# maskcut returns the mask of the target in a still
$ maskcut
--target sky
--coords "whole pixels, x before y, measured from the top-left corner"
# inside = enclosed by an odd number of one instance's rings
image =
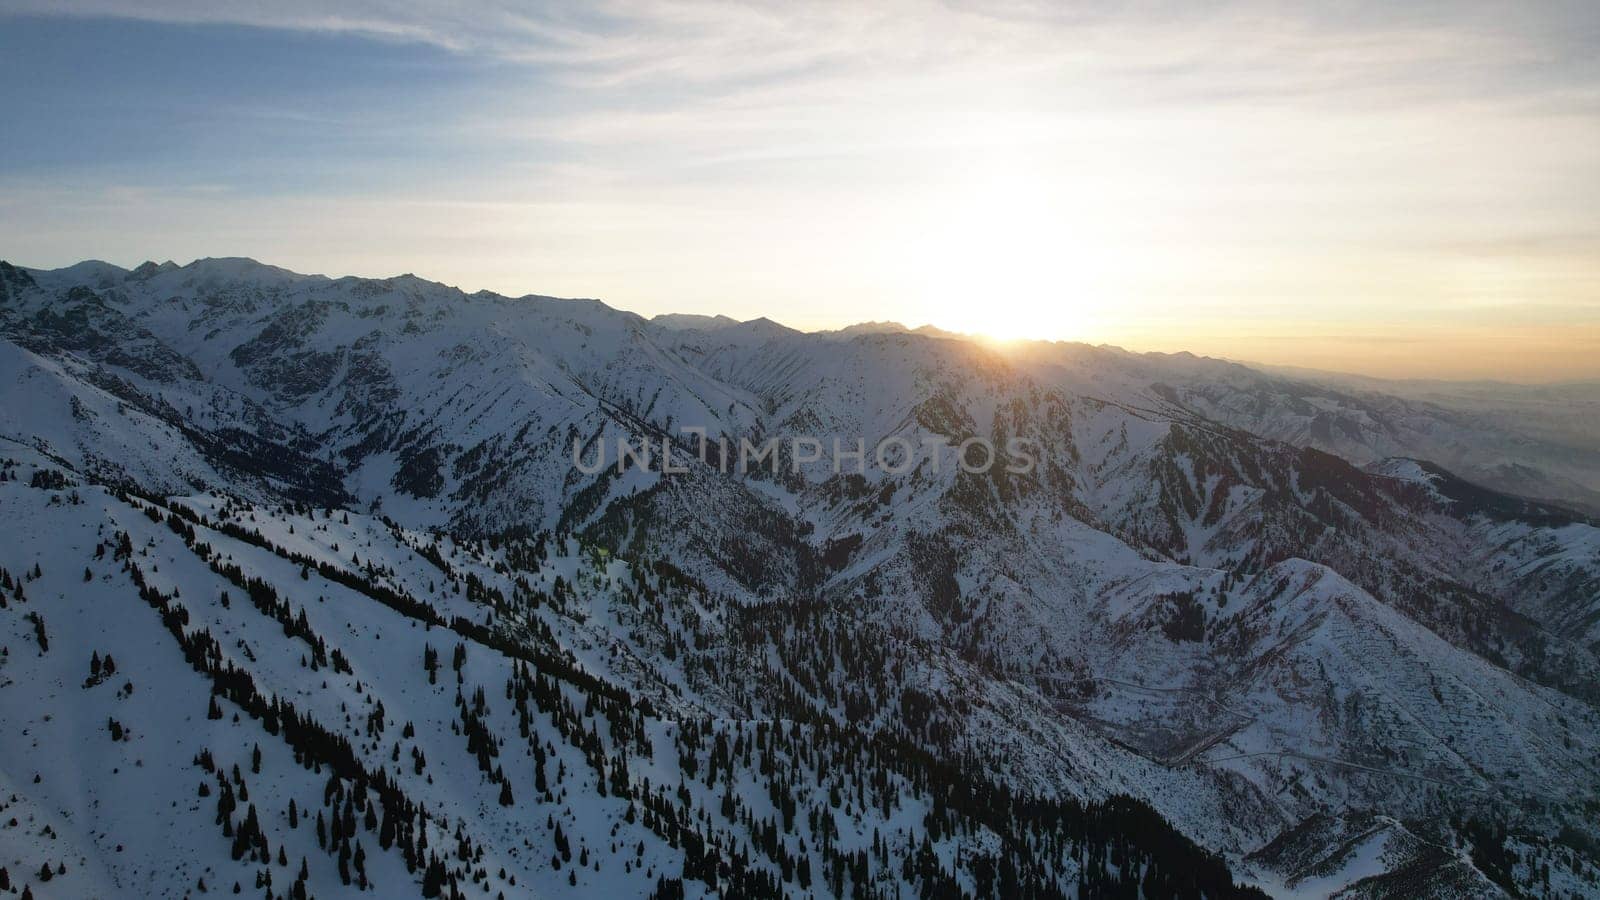
[[[879,319],[1015,338],[1083,341],[1386,376],[1544,381],[1600,378],[1600,3],[1577,2],[1033,3],[1026,0],[841,3],[601,2],[551,5],[405,0],[338,4],[168,0],[0,0],[0,259],[46,269],[93,257],[121,264],[241,254],[302,272],[383,276],[409,272],[472,290],[591,297],[646,315],[681,312],[769,318],[809,330]]]

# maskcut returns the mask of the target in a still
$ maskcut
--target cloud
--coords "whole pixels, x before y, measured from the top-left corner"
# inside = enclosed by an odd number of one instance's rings
[[[379,273],[409,269],[500,290],[600,295],[649,311],[696,310],[750,317],[790,303],[832,326],[862,315],[922,322],[971,306],[963,291],[1029,284],[1064,311],[1045,320],[1116,336],[1162,315],[1254,316],[1288,329],[1322,309],[1352,320],[1434,322],[1486,306],[1592,317],[1600,240],[1600,20],[1585,3],[1182,3],[1074,4],[1017,2],[747,3],[604,0],[591,4],[381,2],[256,4],[167,0],[0,0],[0,12],[80,21],[246,26],[263,61],[219,90],[183,92],[195,73],[178,71],[126,98],[120,115],[148,152],[73,166],[75,147],[125,148],[122,126],[50,101],[47,84],[33,107],[69,126],[32,128],[32,168],[0,180],[39,201],[0,227],[0,242],[57,254],[142,257],[245,253],[302,268]],[[340,37],[290,58],[310,70],[287,88],[270,70],[271,55],[311,34]],[[222,35],[201,27],[169,29],[204,49]],[[227,204],[190,192],[193,181],[230,190]],[[1026,303],[998,297],[996,314],[1032,315]]]
[[[1243,94],[1331,90],[1386,82],[1405,74],[1417,80],[1536,62],[1545,69],[1590,58],[1600,38],[1591,7],[1584,3],[1318,4],[1223,3],[1118,5],[949,2],[817,3],[606,0],[590,4],[365,0],[340,4],[336,14],[319,0],[287,0],[266,4],[228,0],[0,0],[0,13],[133,19],[171,24],[230,25],[357,34],[417,42],[519,62],[563,68],[602,85],[661,78],[682,85],[804,80],[822,73],[836,76],[957,70],[974,66],[1079,71],[1087,64],[1097,70],[1180,84],[1205,81],[1200,90]]]

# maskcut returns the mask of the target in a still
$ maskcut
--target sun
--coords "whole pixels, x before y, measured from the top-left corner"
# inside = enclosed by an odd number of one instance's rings
[[[1016,169],[990,169],[984,175],[951,185],[930,204],[919,230],[918,300],[928,322],[949,330],[986,336],[997,341],[1082,337],[1090,320],[1097,318],[1101,276],[1110,262],[1093,239],[1091,209],[1073,205],[1071,196],[1047,180],[1029,177]]]

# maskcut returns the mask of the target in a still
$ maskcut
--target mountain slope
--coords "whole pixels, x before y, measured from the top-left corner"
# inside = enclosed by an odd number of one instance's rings
[[[75,483],[57,470],[8,464],[4,506],[7,531],[26,520],[30,539],[6,548],[1,711],[25,739],[7,742],[0,763],[19,820],[3,842],[8,866],[38,896],[112,894],[178,895],[237,883],[297,892],[377,891],[648,894],[683,882],[762,896],[786,889],[895,891],[942,885],[1009,894],[1134,883],[1235,892],[1224,868],[1134,801],[1023,800],[965,780],[902,743],[817,715],[725,718],[680,686],[688,680],[663,665],[631,693],[628,657],[697,616],[693,583],[557,538],[498,545],[454,544],[346,512],[277,510],[210,495],[164,505]],[[177,840],[192,852],[174,867],[165,850]],[[1115,847],[1120,873],[1099,861]]]
[[[1025,884],[1045,893],[1120,879],[1149,880],[1163,896],[1185,865],[1219,892],[1237,877],[1287,891],[1316,869],[1323,888],[1533,890],[1547,862],[1592,886],[1600,685],[1595,609],[1600,533],[1582,514],[1478,488],[1433,463],[1340,458],[1271,402],[1237,405],[1260,392],[1306,399],[1296,385],[1226,363],[1058,344],[1000,350],[954,337],[882,327],[811,336],[770,323],[649,322],[595,302],[469,294],[415,278],[327,280],[238,259],[120,269],[96,263],[46,273],[0,265],[0,385],[7,459],[8,576],[31,600],[11,606],[9,648],[27,646],[38,610],[86,660],[99,641],[118,659],[155,653],[132,623],[93,624],[100,607],[188,619],[163,654],[206,648],[198,668],[165,667],[147,677],[220,693],[244,715],[225,752],[260,740],[245,722],[290,702],[351,792],[399,782],[380,804],[439,847],[424,806],[459,850],[455,825],[491,865],[442,856],[432,880],[559,893],[582,886],[648,894],[662,877],[746,890],[799,889],[801,858],[818,893],[871,882],[881,891]],[[47,650],[0,691],[17,720],[54,733],[66,773],[102,765],[69,749],[104,713]],[[5,768],[34,816],[81,819],[117,782],[69,795],[25,784],[44,758],[20,752]],[[545,801],[551,827],[518,837],[538,734],[571,799]],[[678,797],[686,819],[645,801],[623,837],[610,782],[620,770]],[[459,703],[442,668],[424,688],[426,647],[447,656],[467,646]],[[381,883],[423,885],[430,860],[414,850]],[[135,810],[177,790],[171,772],[112,806]],[[569,698],[543,725],[516,710],[519,695]],[[404,764],[412,744],[436,767],[464,758],[436,787]],[[570,850],[591,849],[590,868],[554,867],[556,818]],[[774,463],[739,472],[740,447],[776,440]],[[77,836],[80,865],[113,857],[100,838]],[[741,758],[763,726],[780,761]],[[980,438],[1002,455],[998,465],[965,468]],[[336,854],[332,865],[307,874],[325,892],[342,885]],[[294,780],[249,790],[285,807]],[[269,846],[315,844],[263,823]],[[1028,447],[1034,466],[1010,469],[1010,447]],[[1358,838],[1371,815],[1386,817],[1383,837]],[[618,465],[618,441],[654,458]],[[387,733],[413,722],[397,761]],[[149,872],[106,864],[120,886]],[[255,877],[230,857],[216,878]],[[41,710],[74,706],[60,732]],[[211,748],[186,741],[177,761]],[[385,724],[362,725],[381,700]],[[192,889],[187,872],[160,890]],[[862,450],[836,470],[832,453]]]

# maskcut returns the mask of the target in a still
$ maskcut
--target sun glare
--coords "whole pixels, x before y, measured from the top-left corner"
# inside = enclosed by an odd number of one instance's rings
[[[928,321],[941,328],[1003,340],[1080,337],[1085,330],[1083,314],[1097,303],[1097,274],[1106,261],[1094,258],[1085,209],[1072,207],[1061,191],[1016,169],[992,169],[985,175],[957,185],[935,201],[921,226],[925,236],[920,264],[921,297]]]

